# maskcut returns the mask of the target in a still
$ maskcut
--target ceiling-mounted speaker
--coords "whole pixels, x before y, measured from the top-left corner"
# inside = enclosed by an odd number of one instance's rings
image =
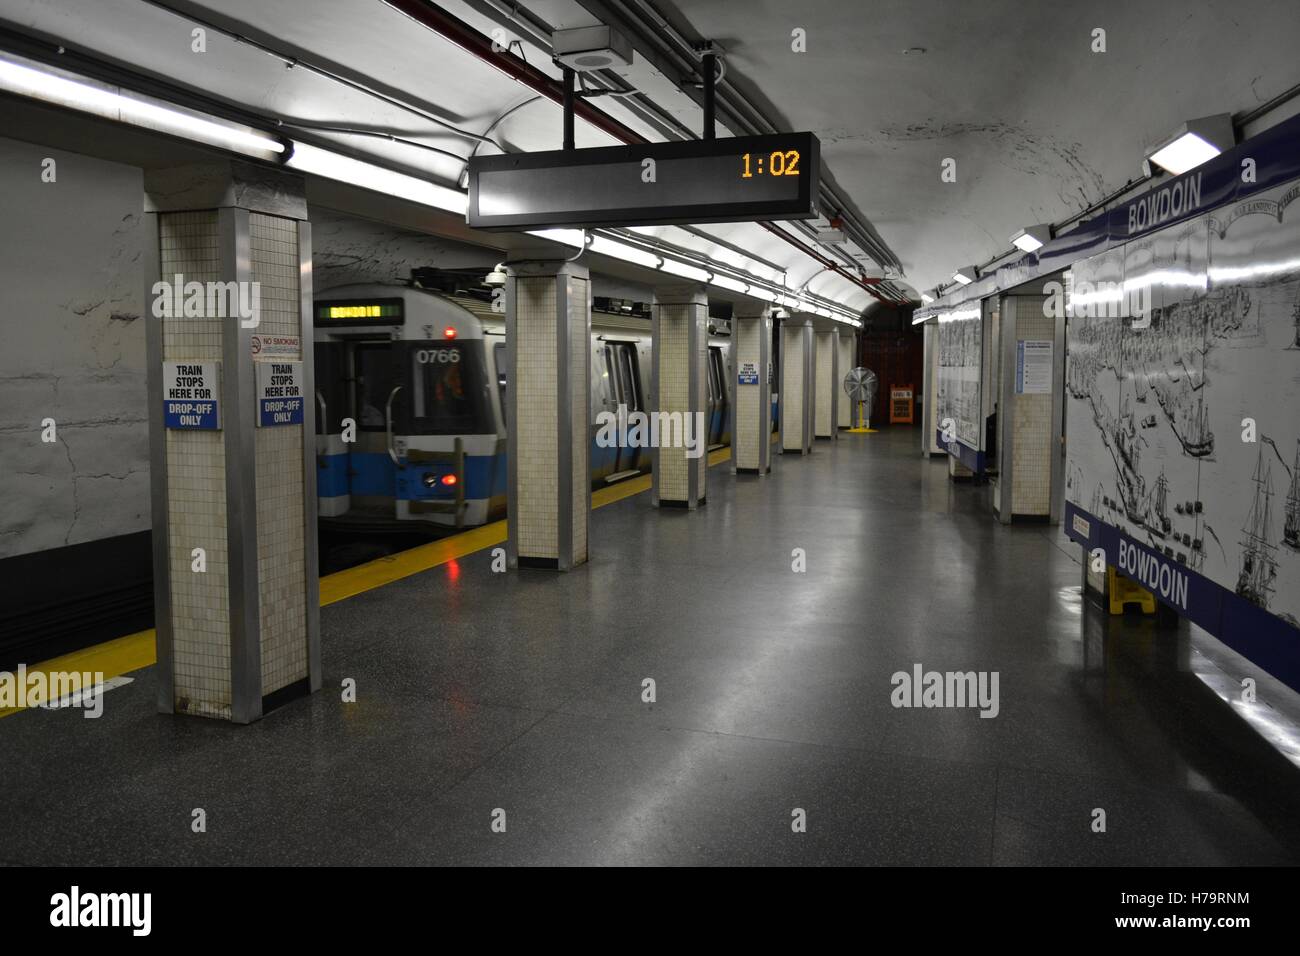
[[[630,66],[633,58],[632,47],[629,40],[608,26],[601,25],[555,31],[552,37],[554,59],[576,71],[582,72]]]

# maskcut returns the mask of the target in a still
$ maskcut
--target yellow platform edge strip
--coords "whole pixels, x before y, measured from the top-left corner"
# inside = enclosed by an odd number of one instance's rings
[[[453,561],[505,542],[507,534],[506,522],[502,520],[322,577],[319,584],[321,607],[326,606]],[[29,666],[27,674],[61,672],[102,673],[104,681],[156,663],[155,630],[148,629]],[[651,476],[643,475],[592,492],[593,510],[650,490]],[[731,448],[720,448],[708,454],[708,465],[712,467],[729,460]],[[24,708],[2,708],[1,719]]]

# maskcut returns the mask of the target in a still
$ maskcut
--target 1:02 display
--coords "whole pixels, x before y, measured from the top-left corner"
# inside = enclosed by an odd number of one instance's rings
[[[770,176],[796,176],[800,175],[798,167],[800,155],[798,150],[778,151],[772,152],[767,158],[767,171]],[[743,156],[744,169],[740,178],[753,178],[756,172],[751,172],[751,154],[746,152]],[[757,174],[761,176],[764,172],[764,157],[759,155],[753,157]]]

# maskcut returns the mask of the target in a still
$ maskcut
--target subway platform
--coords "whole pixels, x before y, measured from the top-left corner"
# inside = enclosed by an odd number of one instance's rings
[[[1186,626],[1160,630],[1151,618],[1113,618],[1082,603],[1077,548],[1050,526],[1002,526],[989,516],[986,487],[950,483],[945,461],[920,459],[914,430],[896,430],[819,442],[812,457],[776,457],[771,477],[731,476],[724,464],[710,471],[708,504],[696,511],[652,510],[644,493],[600,507],[591,517],[592,561],[570,572],[494,572],[488,547],[322,609],[323,689],[246,726],[157,714],[154,667],[105,694],[103,717],[87,721],[79,709],[21,711],[3,721],[0,861],[9,864],[927,864],[947,865],[1294,864],[1300,861],[1300,769],[1214,690],[1233,666]],[[999,672],[997,716],[984,719],[977,708],[895,708],[891,674],[924,670]],[[1295,695],[1261,682],[1260,700],[1285,711]],[[342,701],[346,680],[355,680],[356,703]],[[802,548],[807,570],[791,570]]]

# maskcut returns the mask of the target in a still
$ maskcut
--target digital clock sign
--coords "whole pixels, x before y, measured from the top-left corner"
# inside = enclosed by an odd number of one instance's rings
[[[814,206],[819,182],[819,141],[811,132],[748,137],[474,157],[469,162],[468,226],[489,230],[549,227],[592,227],[804,219],[816,217]]]

